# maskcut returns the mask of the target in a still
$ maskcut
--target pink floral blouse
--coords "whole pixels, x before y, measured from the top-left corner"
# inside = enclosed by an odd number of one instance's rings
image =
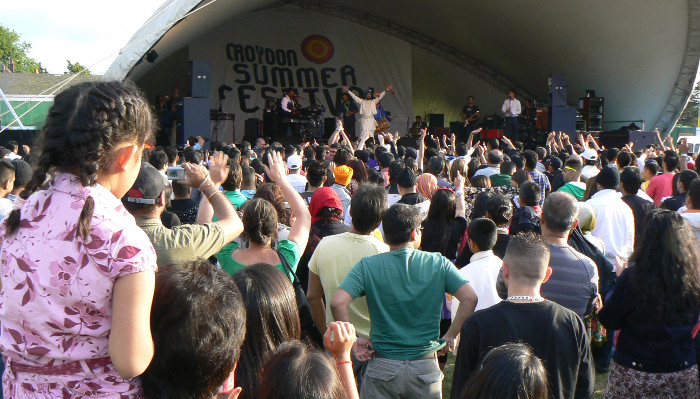
[[[112,291],[115,280],[126,274],[156,270],[156,254],[148,238],[114,195],[103,186],[84,187],[76,176],[59,173],[46,191],[39,191],[30,197],[22,207],[20,227],[14,234],[5,237],[5,224],[0,227],[1,288],[0,293],[0,349],[9,366],[3,378],[4,397],[104,397],[138,397],[141,393],[139,379],[123,380],[110,363],[95,371],[83,366],[84,372],[65,376],[43,375],[39,373],[13,372],[12,363],[29,366],[50,366],[109,357],[108,344],[112,315]],[[76,235],[78,218],[88,195],[96,201],[89,240],[85,242]]]

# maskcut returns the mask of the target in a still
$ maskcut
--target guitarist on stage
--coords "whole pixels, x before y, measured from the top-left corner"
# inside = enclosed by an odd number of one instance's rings
[[[464,125],[466,131],[470,132],[478,128],[479,120],[481,116],[480,111],[478,106],[474,104],[474,96],[468,96],[468,104],[464,106],[461,115]]]

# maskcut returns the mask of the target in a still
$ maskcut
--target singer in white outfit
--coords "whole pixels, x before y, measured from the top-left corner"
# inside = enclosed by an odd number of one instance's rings
[[[521,113],[521,105],[520,101],[516,99],[515,91],[511,89],[508,93],[509,98],[505,100],[501,110],[505,115],[505,134],[512,142],[518,141],[519,137],[518,124],[518,117]]]
[[[372,136],[376,130],[377,123],[374,117],[377,113],[377,103],[379,103],[386,93],[391,90],[392,86],[388,85],[385,90],[375,97],[374,98],[371,91],[367,91],[364,99],[359,98],[356,94],[349,90],[348,86],[343,86],[343,88],[351,97],[357,105],[359,109],[358,114],[362,132],[359,140],[367,139]]]

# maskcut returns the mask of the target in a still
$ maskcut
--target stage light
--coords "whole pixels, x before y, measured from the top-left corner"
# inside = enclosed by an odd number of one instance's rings
[[[159,55],[158,54],[155,50],[151,49],[146,55],[146,60],[150,63],[154,63],[157,59]]]

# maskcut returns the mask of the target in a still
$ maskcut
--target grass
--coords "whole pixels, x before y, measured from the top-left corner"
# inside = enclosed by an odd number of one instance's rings
[[[455,360],[455,353],[450,353],[448,357],[447,363],[443,371],[445,377],[443,381],[443,398],[449,399],[451,393],[451,389],[453,377]],[[608,377],[608,373],[595,373],[595,385],[593,399],[603,399]]]

